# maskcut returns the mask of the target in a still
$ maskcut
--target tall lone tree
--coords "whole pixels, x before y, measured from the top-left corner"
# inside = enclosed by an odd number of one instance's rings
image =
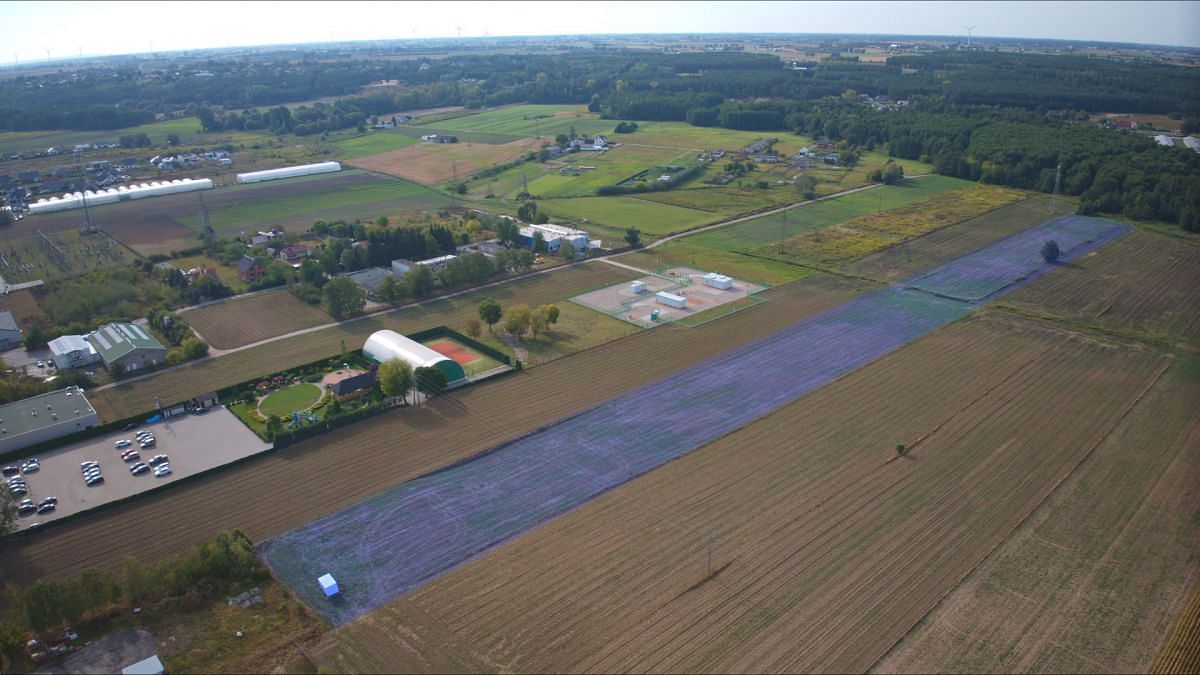
[[[402,398],[405,405],[407,405],[407,395],[415,383],[413,369],[409,363],[401,359],[394,358],[386,361],[380,365],[377,374],[381,390],[386,396]]]
[[[494,324],[500,320],[502,316],[502,309],[499,303],[491,299],[486,299],[478,305],[478,313],[481,320],[488,325],[489,332],[492,332]]]
[[[1058,260],[1061,254],[1058,244],[1054,239],[1046,241],[1041,250],[1041,255],[1045,262],[1052,264]]]

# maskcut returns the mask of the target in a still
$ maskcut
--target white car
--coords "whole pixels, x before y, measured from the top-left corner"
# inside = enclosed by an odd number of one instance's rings
[[[40,463],[38,459],[32,458],[23,463],[21,468],[23,473],[34,473],[40,471]]]
[[[132,446],[132,441],[126,439],[122,439],[115,442],[114,447],[118,449],[126,448]]]
[[[154,475],[157,477],[162,477],[167,476],[172,474],[172,470],[169,464],[162,464],[154,469]]]

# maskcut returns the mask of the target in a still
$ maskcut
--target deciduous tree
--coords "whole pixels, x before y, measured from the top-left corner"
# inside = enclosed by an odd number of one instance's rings
[[[394,358],[386,361],[380,365],[377,374],[381,390],[386,396],[401,397],[407,406],[407,395],[412,389],[414,385],[414,374],[412,366],[402,359]]]
[[[477,311],[480,319],[487,324],[490,333],[494,324],[501,320],[502,314],[502,309],[499,303],[491,299],[486,299],[478,305]]]

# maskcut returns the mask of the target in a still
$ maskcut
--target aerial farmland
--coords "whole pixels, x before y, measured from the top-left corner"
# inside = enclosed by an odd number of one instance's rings
[[[4,670],[111,668],[137,650],[180,672],[991,672],[1195,671],[1200,585],[1195,485],[1200,485],[1199,226],[1192,203],[1200,153],[1078,110],[1132,105],[1114,89],[1040,83],[1039,106],[1026,105],[1023,67],[1080,74],[1079,57],[1028,51],[995,37],[990,52],[941,41],[729,36],[737,50],[678,36],[643,36],[563,50],[535,39],[502,38],[494,45],[413,41],[244,54],[80,61],[77,72],[146,78],[188,106],[133,92],[102,121],[71,121],[34,88],[0,116],[0,216],[0,338],[8,338],[0,406],[67,386],[86,395],[98,424],[3,453],[12,534],[0,539],[3,633],[22,636],[0,658]],[[1089,78],[1130,83],[1143,105],[1183,114],[1171,132],[1190,139],[1192,73],[1165,56],[1088,52]],[[92,341],[109,324],[136,326],[159,359],[132,369]],[[170,431],[180,471],[150,476],[131,445]],[[32,67],[21,75],[62,96],[107,96],[85,76],[63,81]],[[128,185],[187,179],[204,189],[131,200]],[[1138,180],[1112,179],[1133,157]],[[112,480],[94,479],[93,454]],[[0,74],[0,96],[18,86]],[[990,82],[986,95],[961,82]]]

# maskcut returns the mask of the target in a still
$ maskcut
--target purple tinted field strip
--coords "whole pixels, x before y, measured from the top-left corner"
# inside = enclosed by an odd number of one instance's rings
[[[619,396],[586,411],[452,467],[416,479],[265,543],[262,553],[273,570],[329,621],[338,626],[507,540],[760,417],[974,310],[970,303],[898,285],[869,294],[749,344]],[[1007,270],[1013,279],[1027,279],[1043,262],[991,264],[1014,250],[1007,239],[994,245],[998,255],[976,257],[981,278],[995,279],[997,269]],[[314,579],[329,571],[340,583],[343,596],[332,603],[324,598]],[[933,273],[917,280],[935,279],[934,289],[964,283],[970,276],[958,268],[939,283]],[[1052,224],[1040,227],[1030,241],[1063,237]],[[1099,243],[1065,246],[1073,257]]]

